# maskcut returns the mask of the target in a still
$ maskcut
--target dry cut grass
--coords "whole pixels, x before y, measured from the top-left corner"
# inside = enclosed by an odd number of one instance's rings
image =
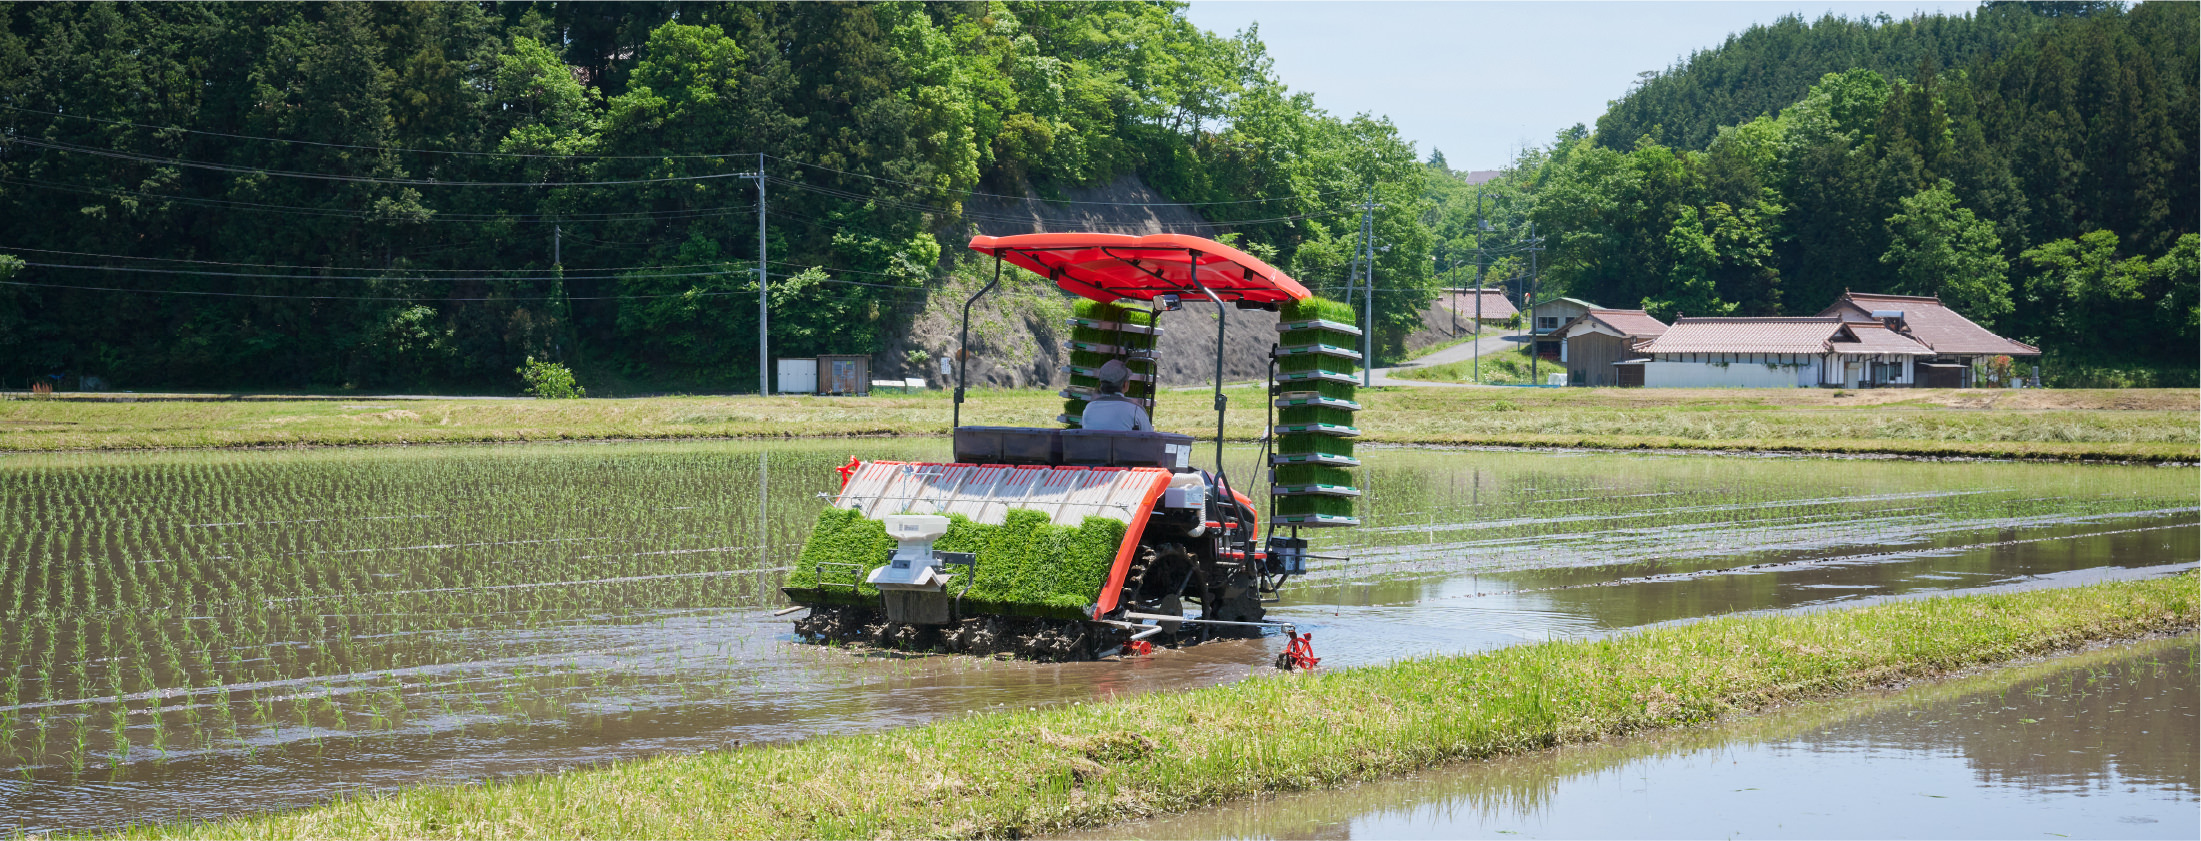
[[[610,767],[477,785],[431,787],[232,822],[137,827],[129,837],[506,838],[561,837],[745,838],[1019,837],[1207,806],[1262,793],[1300,790],[1635,731],[1698,723],[1775,704],[2166,630],[2191,629],[2201,617],[2193,574],[2067,589],[1924,599],[1814,614],[1732,617],[1596,640],[1521,646],[1475,656],[1429,658],[1333,672],[1257,678],[1226,686],[1041,710],[973,715],[893,732],[621,763]]]
[[[1356,418],[1368,442],[1778,451],[2162,462],[2201,460],[2200,390],[1871,390],[1667,389],[1385,388],[1360,391],[1365,408]],[[952,405],[942,391],[860,398],[770,397],[677,397],[604,400],[219,400],[125,403],[70,399],[0,401],[0,451],[222,447],[330,446],[507,441],[940,435],[949,430]],[[962,414],[967,425],[1051,426],[1062,401],[1050,390],[974,391]],[[1208,394],[1166,391],[1154,414],[1161,427],[1207,437],[1214,428]],[[1261,435],[1265,399],[1256,387],[1231,388],[1230,436],[1246,441]]]

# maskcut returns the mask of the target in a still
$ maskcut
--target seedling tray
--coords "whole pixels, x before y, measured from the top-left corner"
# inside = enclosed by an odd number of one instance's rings
[[[1352,325],[1324,319],[1315,319],[1279,323],[1275,329],[1280,333],[1298,330],[1322,330],[1346,334],[1353,336],[1359,336],[1363,333],[1359,328]]]
[[[1356,427],[1319,423],[1303,423],[1299,424],[1280,424],[1272,428],[1276,435],[1298,434],[1314,434],[1338,437],[1358,437],[1361,433]]]
[[[1310,484],[1308,485],[1280,485],[1272,487],[1272,493],[1278,496],[1312,495],[1358,497],[1363,493],[1358,488],[1349,486],[1321,484]]]
[[[1354,401],[1322,396],[1314,392],[1288,392],[1278,396],[1273,405],[1277,408],[1313,407],[1328,408],[1358,412],[1364,407],[1360,404]]]

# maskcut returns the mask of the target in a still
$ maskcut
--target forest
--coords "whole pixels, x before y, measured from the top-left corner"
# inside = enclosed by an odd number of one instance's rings
[[[757,171],[764,173],[774,354],[865,353],[949,272],[978,270],[965,252],[972,197],[1041,195],[1130,173],[1226,227],[1226,236],[1318,285],[1341,283],[1370,185],[1386,199],[1377,228],[1399,247],[1378,256],[1387,309],[1403,324],[1431,293],[1415,211],[1428,171],[1384,119],[1331,117],[1275,79],[1256,33],[1219,37],[1189,25],[1176,5],[1146,3],[580,3],[10,4],[0,8],[0,254],[13,255],[14,277],[0,288],[0,388],[53,377],[68,389],[88,375],[112,388],[516,390],[515,368],[531,357],[570,363],[585,383],[612,380],[634,390],[754,391],[757,356]]]
[[[2201,27],[2191,3],[1988,3],[1969,16],[1781,21],[1739,33],[1619,92],[1605,117],[1522,153],[1495,182],[1471,187],[1432,149],[1426,160],[1380,115],[1332,116],[1276,77],[1257,33],[1208,34],[1168,3],[584,3],[0,4],[0,267],[0,389],[39,380],[127,389],[515,391],[526,359],[568,363],[594,394],[755,389],[759,186],[766,190],[770,336],[776,355],[874,352],[934,290],[984,270],[961,248],[985,198],[1042,196],[1134,175],[1321,292],[1343,294],[1366,200],[1375,198],[1377,316],[1391,354],[1439,285],[1508,284],[1661,314],[1814,314],[1843,289],[1939,295],[1979,322],[2042,347],[2060,384],[2192,385],[2196,369],[2196,56]]]
[[[1809,24],[1793,17],[1749,30],[1643,80],[1590,129],[1579,126],[1520,156],[1480,196],[1498,233],[1484,253],[1506,279],[1523,275],[1529,222],[1543,239],[1539,273],[1543,289],[1613,307],[1641,307],[1660,317],[1813,315],[1846,290],[1937,296],[1977,322],[2043,348],[2052,379],[2068,385],[2194,385],[2196,373],[2198,187],[2196,78],[2201,30],[2194,3],[1987,3],[1971,16],[1864,21],[1830,16]],[[1439,177],[1438,248],[1474,267],[1476,190]]]

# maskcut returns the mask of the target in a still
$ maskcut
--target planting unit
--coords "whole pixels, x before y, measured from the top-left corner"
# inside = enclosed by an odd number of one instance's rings
[[[1350,307],[1312,298],[1300,284],[1254,257],[1210,240],[1174,235],[1037,234],[972,240],[971,248],[997,257],[995,279],[965,304],[965,339],[970,304],[998,284],[1004,263],[1032,270],[1082,297],[1071,320],[1063,428],[961,427],[962,378],[955,393],[954,461],[944,463],[850,462],[843,470],[843,487],[806,544],[783,592],[806,614],[794,624],[810,640],[1076,660],[1280,628],[1294,637],[1278,664],[1287,668],[1314,665],[1304,635],[1266,617],[1265,606],[1291,577],[1304,574],[1309,556],[1299,528],[1354,524],[1351,450],[1356,329]],[[1177,433],[1082,429],[1085,404],[1099,395],[1098,368],[1119,359],[1133,372],[1123,395],[1152,412],[1159,317],[1189,302],[1281,312],[1283,332],[1269,354],[1275,453],[1265,455],[1277,519],[1267,524],[1228,474],[1222,459],[1224,319],[1217,318],[1214,470],[1193,466],[1194,437]]]

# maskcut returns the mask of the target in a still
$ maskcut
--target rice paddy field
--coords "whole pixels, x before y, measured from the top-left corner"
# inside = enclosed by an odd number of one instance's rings
[[[1047,705],[1235,681],[1268,668],[1277,639],[1220,642],[1130,662],[1052,664],[840,650],[794,644],[779,593],[847,458],[941,459],[944,440],[634,443],[241,452],[22,454],[0,460],[0,832],[98,830],[135,822],[222,817],[419,784],[545,772],[619,759],[898,727],[976,710]],[[1361,445],[1364,528],[1318,533],[1317,552],[1352,558],[1323,564],[1270,611],[1313,632],[1326,665],[1372,664],[1745,611],[1809,609],[1952,591],[1998,590],[2152,576],[2193,568],[2201,557],[2201,472],[2193,468],[1434,449]],[[1232,476],[1255,475],[1249,449],[1233,451]]]

